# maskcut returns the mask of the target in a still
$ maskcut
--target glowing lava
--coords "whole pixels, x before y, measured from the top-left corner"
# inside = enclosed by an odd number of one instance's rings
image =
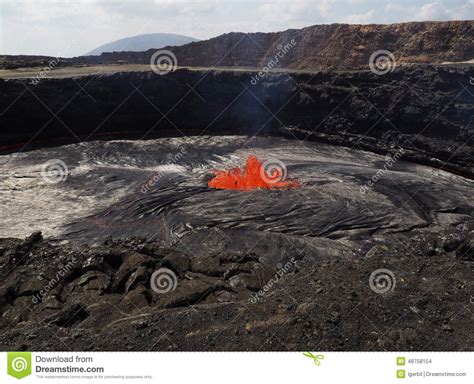
[[[259,188],[272,189],[290,189],[299,188],[300,184],[296,181],[285,181],[286,177],[286,168],[282,162],[278,161],[266,161],[262,164],[255,156],[249,156],[244,169],[236,168],[223,171],[214,171],[215,177],[208,182],[208,186],[211,188],[233,190],[250,190]]]

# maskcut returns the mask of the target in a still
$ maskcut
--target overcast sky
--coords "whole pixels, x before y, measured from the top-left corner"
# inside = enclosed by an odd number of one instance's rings
[[[474,19],[474,0],[395,0],[391,1],[371,0],[288,0],[284,1],[246,0],[235,1],[223,0],[194,1],[170,0],[142,0],[134,1],[92,0],[60,1],[32,0],[28,1],[0,0],[0,54],[37,54],[69,57],[83,54],[101,45],[122,38],[147,33],[165,32],[179,34],[205,39],[231,31],[246,32],[268,32],[328,23],[389,23],[409,21]]]

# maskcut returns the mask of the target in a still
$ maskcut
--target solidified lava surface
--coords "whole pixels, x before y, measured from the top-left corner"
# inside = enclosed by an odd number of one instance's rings
[[[472,275],[473,258],[472,181],[459,175],[406,161],[396,148],[385,156],[344,147],[276,138],[237,136],[203,136],[142,141],[97,141],[15,154],[0,163],[1,176],[0,203],[2,211],[0,250],[0,348],[4,350],[428,350],[472,350]],[[299,188],[234,190],[208,188],[214,170],[226,170],[242,166],[250,156],[282,161],[291,179],[299,182]],[[175,274],[175,289],[162,294],[153,289],[152,275],[163,267]],[[42,163],[58,158],[68,167],[59,182],[51,183],[42,171]],[[390,271],[387,288],[373,284],[372,273],[381,269]]]

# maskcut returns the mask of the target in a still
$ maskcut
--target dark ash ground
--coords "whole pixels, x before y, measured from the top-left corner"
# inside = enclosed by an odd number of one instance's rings
[[[373,245],[368,253],[360,252],[351,260],[334,259],[318,262],[310,257],[302,258],[291,273],[284,275],[260,301],[254,304],[249,300],[275,272],[275,263],[259,262],[257,254],[220,253],[206,258],[182,254],[134,239],[72,250],[68,247],[58,248],[43,242],[3,240],[0,246],[3,271],[10,269],[15,262],[22,260],[15,268],[17,273],[8,275],[0,292],[2,313],[0,347],[4,350],[315,350],[472,350],[472,265],[473,261],[472,238],[467,225],[461,225],[448,232],[433,234],[414,233],[410,241]],[[45,284],[36,276],[53,274],[58,263],[65,265],[75,259],[74,267],[44,303],[36,305],[31,304],[32,295]],[[178,289],[163,295],[154,294],[147,283],[148,275],[158,266],[167,266],[178,273]],[[391,269],[398,278],[395,291],[378,295],[369,289],[368,279],[372,271],[381,267]]]

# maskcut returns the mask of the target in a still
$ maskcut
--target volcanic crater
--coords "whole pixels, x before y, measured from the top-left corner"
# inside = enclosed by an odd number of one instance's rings
[[[1,187],[0,294],[0,345],[3,350],[385,350],[466,350],[472,347],[472,270],[473,255],[472,180],[472,68],[462,65],[401,68],[381,77],[367,71],[296,73],[270,73],[255,87],[249,83],[252,71],[205,71],[182,69],[162,77],[149,72],[130,72],[43,80],[33,88],[25,79],[0,80],[3,128],[0,162]],[[157,294],[153,280],[154,272],[166,268],[175,278],[173,290]],[[379,269],[391,271],[395,279],[389,291],[369,285],[370,276]],[[262,176],[262,165],[275,160],[280,168]],[[44,165],[53,160],[55,168],[45,173]],[[197,84],[192,93],[185,84]],[[87,95],[77,85],[87,88]]]

